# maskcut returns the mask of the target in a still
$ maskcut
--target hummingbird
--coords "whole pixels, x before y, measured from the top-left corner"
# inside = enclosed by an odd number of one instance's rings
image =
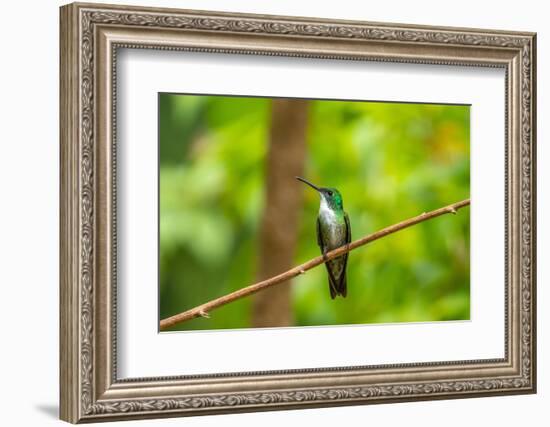
[[[296,179],[306,184],[317,191],[320,196],[320,206],[316,224],[317,242],[324,258],[328,252],[351,242],[351,230],[349,217],[343,208],[343,200],[339,191],[335,188],[318,187],[305,179],[297,176]],[[334,259],[325,262],[328,274],[330,295],[333,300],[338,294],[346,298],[347,292],[346,271],[348,252]]]

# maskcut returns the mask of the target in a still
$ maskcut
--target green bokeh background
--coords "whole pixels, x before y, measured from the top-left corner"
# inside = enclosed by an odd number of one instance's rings
[[[261,98],[159,94],[160,180],[160,317],[165,318],[255,282],[258,262],[258,232],[263,210],[266,156],[269,142],[271,99]],[[337,187],[343,195],[345,208],[351,219],[353,240],[412,216],[470,197],[470,106],[310,100],[305,176],[319,185]],[[341,324],[464,320],[470,317],[469,212],[469,208],[428,221],[353,251],[348,261],[348,298],[330,299],[325,267],[318,267],[293,280],[292,301],[296,326]],[[211,312],[211,319],[201,318],[182,323],[170,330],[239,328],[250,327],[251,298],[244,298]],[[295,265],[319,255],[315,232],[315,221],[319,205],[319,195],[304,186],[304,205],[301,213]]]

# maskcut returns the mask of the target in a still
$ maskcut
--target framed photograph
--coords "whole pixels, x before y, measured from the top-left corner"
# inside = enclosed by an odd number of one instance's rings
[[[61,8],[60,132],[61,153],[60,418],[73,423],[85,422],[528,393],[536,392],[536,235],[535,130],[536,37],[533,33],[436,27],[72,3]]]

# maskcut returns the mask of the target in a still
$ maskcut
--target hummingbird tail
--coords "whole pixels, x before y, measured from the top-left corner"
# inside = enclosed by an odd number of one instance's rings
[[[341,276],[338,281],[334,280],[331,270],[327,268],[328,272],[329,285],[329,289],[331,297],[331,299],[335,299],[336,295],[340,295],[343,297],[347,297],[347,280],[345,271]]]
[[[344,271],[343,276],[341,279],[339,293],[341,296],[345,298],[347,295],[347,277],[345,273]]]
[[[338,294],[338,293],[332,280],[330,276],[329,277],[329,289],[330,291],[331,299],[335,299],[335,298]]]

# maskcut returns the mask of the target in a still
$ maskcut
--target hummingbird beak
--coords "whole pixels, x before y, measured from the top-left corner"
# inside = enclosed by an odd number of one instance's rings
[[[295,178],[300,181],[308,185],[314,189],[319,192],[321,192],[320,188],[303,178],[301,177],[296,176]]]

